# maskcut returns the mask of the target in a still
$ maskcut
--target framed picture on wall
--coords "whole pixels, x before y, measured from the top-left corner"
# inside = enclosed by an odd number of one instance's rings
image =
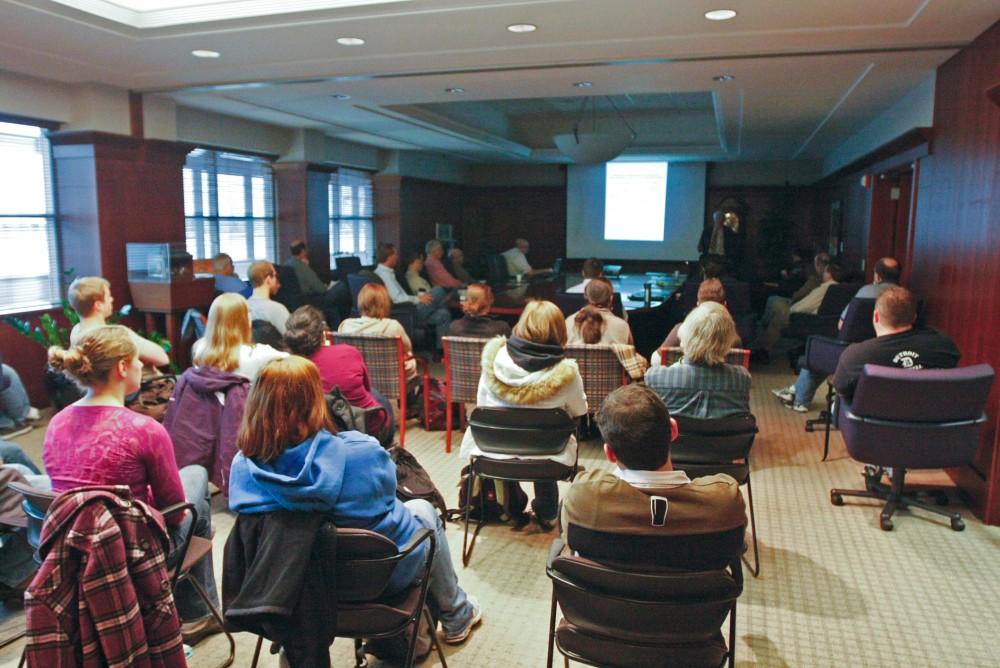
[[[453,226],[450,224],[435,223],[435,237],[442,242],[449,242],[453,241]]]

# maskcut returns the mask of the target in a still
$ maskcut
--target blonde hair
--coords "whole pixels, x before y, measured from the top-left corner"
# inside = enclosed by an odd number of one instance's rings
[[[77,277],[70,285],[68,291],[68,300],[75,311],[82,317],[90,316],[96,302],[107,298],[110,293],[110,284],[106,279],[97,276]]]
[[[472,283],[468,287],[466,298],[462,305],[462,309],[465,314],[475,317],[481,317],[488,314],[494,301],[492,290],[489,285],[477,283]]]
[[[388,318],[390,314],[392,306],[387,290],[382,284],[372,282],[364,285],[361,289],[358,296],[358,307],[361,315],[379,319]]]
[[[252,345],[252,332],[247,301],[237,293],[224,293],[216,298],[210,307],[203,346],[193,360],[195,365],[212,367],[230,373],[239,367],[239,355],[240,345]]]
[[[251,283],[255,288],[263,285],[267,278],[276,274],[275,266],[271,263],[266,261],[257,261],[250,266],[248,274]]]
[[[513,335],[523,339],[537,343],[552,345],[566,346],[568,338],[564,316],[556,305],[548,301],[530,301],[526,305],[517,323],[513,329]]]
[[[693,364],[714,366],[725,362],[727,353],[735,341],[737,335],[734,321],[725,307],[715,302],[705,302],[694,309],[685,319],[680,328],[678,333],[685,360]]]
[[[83,336],[77,344],[66,349],[55,346],[48,349],[48,363],[51,369],[67,374],[81,386],[90,388],[104,384],[108,381],[111,370],[122,360],[132,361],[137,355],[138,351],[129,329],[120,325],[106,325],[94,329]]]

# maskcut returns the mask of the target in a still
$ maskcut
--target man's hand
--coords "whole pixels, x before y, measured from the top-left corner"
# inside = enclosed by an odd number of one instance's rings
[[[433,296],[429,293],[424,293],[419,295],[418,299],[420,303],[426,305],[430,304],[433,300]]]

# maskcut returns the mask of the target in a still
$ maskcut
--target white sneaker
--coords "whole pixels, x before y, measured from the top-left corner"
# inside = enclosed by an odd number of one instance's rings
[[[445,634],[444,641],[446,644],[455,645],[465,642],[471,633],[472,629],[477,626],[482,622],[482,610],[475,598],[470,595],[468,599],[473,606],[473,613],[469,621],[463,629],[455,632],[449,632]]]
[[[34,407],[29,407],[26,418],[24,418],[28,421],[39,421],[41,418],[40,410]]]
[[[798,413],[809,413],[809,407],[801,404],[795,403],[791,404],[786,404],[786,408],[787,407],[794,411]]]
[[[772,389],[772,393],[781,400],[785,402],[789,402],[794,401],[795,395],[795,388],[793,384],[787,387],[778,389]]]

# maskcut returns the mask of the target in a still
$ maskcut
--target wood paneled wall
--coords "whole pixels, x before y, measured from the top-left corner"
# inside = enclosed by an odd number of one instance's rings
[[[1000,224],[1000,108],[988,98],[987,91],[1000,81],[1000,22],[938,69],[935,98],[934,136],[931,155],[922,161],[913,252],[911,284],[926,300],[929,323],[948,332],[962,350],[962,365],[987,362],[1000,372]],[[994,386],[988,408],[989,422],[975,466],[958,474],[959,483],[976,499],[987,522],[1000,524],[1000,457],[998,451],[998,416],[1000,412],[1000,380]]]

